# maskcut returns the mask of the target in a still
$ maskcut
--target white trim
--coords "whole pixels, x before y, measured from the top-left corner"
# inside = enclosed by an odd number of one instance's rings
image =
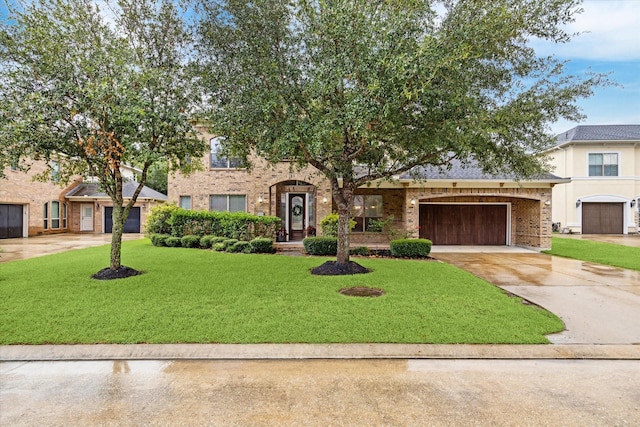
[[[623,234],[628,234],[628,229],[630,225],[629,205],[631,199],[621,196],[603,194],[605,195],[600,195],[584,196],[579,198],[580,202],[580,206],[576,207],[577,211],[578,226],[580,227],[580,231],[582,234],[582,222],[583,218],[582,211],[582,207],[583,203],[623,203]]]
[[[94,231],[95,221],[95,214],[94,203],[82,203],[80,207],[81,207],[80,218],[80,231]],[[84,207],[86,206],[90,206],[92,211],[91,219],[91,223],[92,225],[90,229],[85,229],[84,224],[83,218],[86,218],[82,215],[84,215]],[[102,232],[104,233],[104,224]],[[103,216],[104,218],[104,214],[103,212]]]
[[[507,207],[506,212],[506,241],[505,246],[511,246],[511,233],[512,227],[511,220],[512,204],[509,202],[429,202],[425,201],[423,202],[419,202],[418,205],[498,205]],[[418,210],[418,216],[420,214]]]

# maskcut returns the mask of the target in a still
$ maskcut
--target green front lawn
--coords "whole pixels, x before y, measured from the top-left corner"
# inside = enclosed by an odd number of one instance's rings
[[[607,265],[640,271],[640,248],[587,240],[558,237],[552,237],[552,249],[544,252],[548,254],[565,257]]]
[[[564,325],[555,315],[534,306],[523,305],[520,299],[507,296],[503,291],[455,267],[440,262],[364,258],[357,261],[374,272],[364,275],[329,277],[312,276],[308,270],[325,262],[324,258],[231,254],[193,249],[152,247],[147,239],[123,243],[123,264],[147,272],[142,275],[122,280],[98,281],[88,277],[107,265],[109,246],[104,246],[26,260],[0,264],[0,344],[83,343],[402,343],[548,343],[544,335],[562,330]],[[386,295],[376,298],[350,297],[339,294],[338,289],[351,286],[366,286],[385,289]]]

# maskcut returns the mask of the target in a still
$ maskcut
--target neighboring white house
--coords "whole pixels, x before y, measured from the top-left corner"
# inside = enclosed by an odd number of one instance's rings
[[[570,183],[554,187],[552,191],[552,222],[560,223],[559,229],[566,232],[570,231],[585,234],[620,234],[637,233],[639,229],[640,167],[640,125],[581,125],[559,135],[557,145],[546,153],[552,158],[553,174],[571,179]]]

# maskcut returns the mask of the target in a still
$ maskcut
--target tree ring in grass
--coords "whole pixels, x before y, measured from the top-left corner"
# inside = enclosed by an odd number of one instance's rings
[[[372,288],[361,286],[356,287],[344,288],[339,291],[340,295],[341,294],[349,296],[366,297],[378,297],[384,295],[385,292],[382,289]]]

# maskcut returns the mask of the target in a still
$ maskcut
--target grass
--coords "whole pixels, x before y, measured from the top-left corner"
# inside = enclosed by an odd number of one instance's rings
[[[640,271],[640,248],[587,240],[576,239],[557,237],[552,237],[552,249],[544,252],[548,254],[607,265]]]
[[[556,316],[537,307],[523,304],[519,298],[510,297],[498,288],[460,269],[439,262],[362,258],[357,261],[374,272],[364,275],[331,277],[310,275],[309,270],[327,260],[323,258],[230,254],[193,249],[152,247],[147,239],[123,243],[123,264],[147,272],[142,275],[115,281],[97,281],[88,277],[107,265],[109,246],[97,247],[37,258],[0,264],[0,344],[91,343],[368,343],[548,343],[544,335],[562,330],[564,325]],[[338,290],[351,286],[366,286],[385,289],[386,295],[376,298],[360,298],[341,295]]]

